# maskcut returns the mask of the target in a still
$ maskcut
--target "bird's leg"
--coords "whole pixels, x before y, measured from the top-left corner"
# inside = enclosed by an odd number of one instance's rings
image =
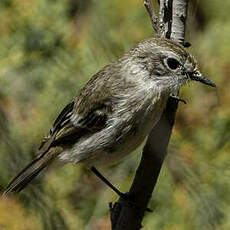
[[[92,172],[107,185],[117,194],[118,194],[118,196],[127,201],[131,204],[137,206],[136,204],[132,202],[129,198],[130,198],[128,193],[124,193],[120,192],[117,188],[106,179],[93,165],[91,168],[91,170]],[[151,212],[152,212],[152,210],[148,208],[147,207],[146,211]]]
[[[121,197],[124,197],[125,194],[120,192],[117,188],[106,179],[94,166],[92,168],[91,166],[91,171],[99,178],[107,185],[116,193]]]

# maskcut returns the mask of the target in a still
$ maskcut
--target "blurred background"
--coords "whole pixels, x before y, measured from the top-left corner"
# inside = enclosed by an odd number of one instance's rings
[[[32,159],[41,140],[48,131],[59,112],[75,95],[94,73],[110,62],[115,60],[136,43],[146,38],[154,36],[150,21],[141,0],[98,1],[94,0],[0,0],[0,190]],[[146,230],[158,229],[171,230],[212,230],[217,229],[226,230],[230,229],[230,98],[230,22],[230,1],[206,0],[190,0],[186,39],[193,45],[189,49],[197,58],[203,73],[217,84],[218,88],[214,89],[194,82],[181,90],[181,96],[187,101],[187,105],[180,104],[167,158],[161,173],[149,207],[154,209],[154,213],[146,213],[143,225]],[[9,230],[60,230],[90,229],[97,230],[110,229],[109,212],[109,202],[115,202],[118,197],[91,173],[80,167],[68,164],[63,167],[53,166],[36,180],[21,193],[6,200],[0,200],[0,229]],[[141,148],[120,163],[102,171],[121,191],[127,191],[133,179],[141,154]]]

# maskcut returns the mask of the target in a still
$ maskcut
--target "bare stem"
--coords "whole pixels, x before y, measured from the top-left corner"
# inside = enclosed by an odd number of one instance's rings
[[[171,39],[183,45],[184,43],[185,34],[186,22],[187,12],[188,4],[188,0],[174,0],[173,3],[173,12],[172,19],[173,17],[172,26],[171,35]]]
[[[160,34],[158,33],[160,32],[159,29],[159,21],[154,8],[150,0],[144,0],[144,6],[145,6],[150,18],[152,25],[153,28],[155,32],[157,37],[159,37]]]

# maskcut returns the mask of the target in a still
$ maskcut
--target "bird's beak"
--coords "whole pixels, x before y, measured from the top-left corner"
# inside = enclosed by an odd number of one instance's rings
[[[216,84],[207,78],[202,75],[199,71],[195,71],[193,72],[188,74],[191,80],[193,80],[198,81],[210,86],[215,87],[216,87]]]

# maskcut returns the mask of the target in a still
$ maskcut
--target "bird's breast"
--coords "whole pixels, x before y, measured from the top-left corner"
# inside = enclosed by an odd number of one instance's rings
[[[119,161],[129,154],[130,152],[134,151],[137,147],[141,145],[150,132],[159,120],[161,116],[166,103],[166,98],[161,98],[162,100],[155,101],[152,105],[148,104],[145,106],[138,112],[134,115],[130,121],[125,122],[123,126],[118,129],[120,130],[116,132],[115,142],[113,140],[113,144],[107,146],[98,156],[101,156],[96,159],[94,159],[93,164],[96,165],[106,165],[113,164]]]

